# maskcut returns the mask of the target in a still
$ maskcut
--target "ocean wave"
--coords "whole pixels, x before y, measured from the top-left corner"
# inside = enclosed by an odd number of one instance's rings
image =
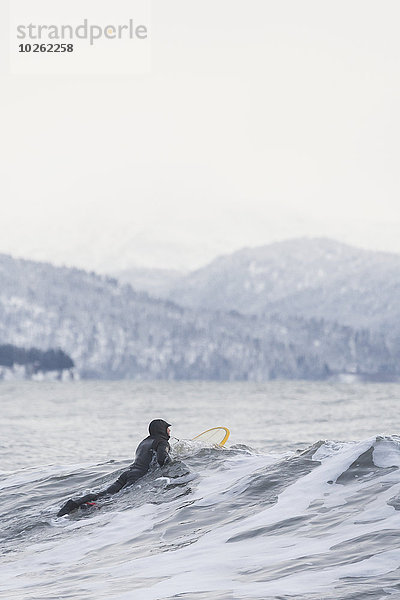
[[[373,437],[357,442],[320,441],[295,453],[276,454],[264,453],[242,445],[225,448],[207,448],[193,442],[177,443],[174,448],[172,465],[150,472],[135,485],[100,503],[92,509],[61,518],[55,516],[62,502],[72,495],[104,488],[127,466],[128,462],[63,465],[50,465],[0,474],[0,489],[2,573],[0,588],[7,598],[60,598],[126,600],[135,597],[151,600],[181,598],[216,600],[236,598],[380,598],[399,593],[400,552],[397,539],[400,503],[400,438],[394,435]]]

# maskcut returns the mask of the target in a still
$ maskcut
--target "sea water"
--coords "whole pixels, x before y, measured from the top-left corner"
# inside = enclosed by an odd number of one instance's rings
[[[1,426],[0,449],[0,596],[6,599],[151,600],[179,598],[196,600],[283,599],[326,600],[400,598],[400,437],[400,386],[393,384],[341,384],[296,382],[244,383],[176,383],[92,382],[0,384]],[[68,498],[101,489],[110,484],[133,460],[135,447],[146,434],[149,421],[160,417],[172,423],[172,463],[163,469],[154,469],[134,485],[86,510],[57,519],[57,511]],[[189,439],[206,428],[226,425],[232,432],[225,449],[205,447]]]

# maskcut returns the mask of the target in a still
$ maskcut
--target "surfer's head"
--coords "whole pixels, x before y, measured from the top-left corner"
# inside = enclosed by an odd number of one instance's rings
[[[157,419],[152,421],[149,425],[149,432],[151,436],[156,437],[163,437],[169,440],[170,434],[170,424],[165,421],[161,419]]]

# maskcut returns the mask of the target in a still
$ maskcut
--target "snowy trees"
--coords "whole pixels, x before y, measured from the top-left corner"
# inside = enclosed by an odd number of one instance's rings
[[[18,260],[0,256],[0,344],[9,344],[20,350],[3,350],[3,360],[9,363],[17,356],[33,365],[38,362],[44,370],[60,366],[66,370],[72,360],[83,377],[153,379],[265,380],[273,378],[322,379],[342,373],[350,373],[362,377],[371,377],[382,372],[386,378],[400,377],[400,363],[396,360],[399,345],[388,344],[385,335],[356,329],[319,318],[310,319],[276,313],[245,315],[233,310],[228,312],[186,308],[168,301],[154,299],[143,293],[136,292],[128,285],[121,286],[114,280],[75,269],[58,268],[49,264]],[[38,350],[25,350],[26,355],[17,354],[22,348],[34,348]],[[62,350],[48,351],[49,347]]]
[[[33,372],[60,371],[66,369],[70,369],[74,367],[74,363],[70,357],[61,349],[51,349],[44,351],[34,348],[27,349],[15,346],[11,344],[0,345],[0,366],[12,367],[15,364],[28,366],[32,368]]]

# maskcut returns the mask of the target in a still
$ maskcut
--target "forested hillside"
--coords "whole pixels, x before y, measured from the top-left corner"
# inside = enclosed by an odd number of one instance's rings
[[[322,319],[307,319],[270,313],[262,316],[243,315],[239,313],[185,308],[169,301],[156,300],[114,280],[76,269],[61,268],[46,264],[0,256],[0,343],[44,350],[60,348],[72,358],[82,377],[151,379],[179,379],[262,380],[274,378],[296,378],[319,379],[342,373],[358,373],[363,377],[394,378],[400,374],[397,347],[389,345],[383,335],[336,324]]]

